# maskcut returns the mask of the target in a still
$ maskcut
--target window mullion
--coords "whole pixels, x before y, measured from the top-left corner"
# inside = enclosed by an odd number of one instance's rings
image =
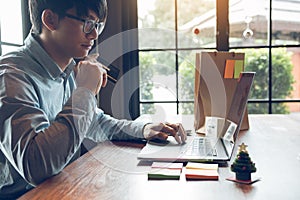
[[[217,43],[216,43],[218,52],[219,51],[229,51],[229,0],[216,0],[216,25],[217,29],[216,34],[216,39]]]

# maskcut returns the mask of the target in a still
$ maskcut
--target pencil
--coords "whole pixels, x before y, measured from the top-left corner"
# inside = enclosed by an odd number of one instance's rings
[[[118,81],[112,77],[111,76],[107,74],[108,79],[109,79],[115,83]]]
[[[83,59],[86,60],[91,60],[97,62],[101,64],[101,68],[102,66],[105,70],[110,71],[110,68],[106,66],[99,62],[96,58],[97,58],[97,54],[92,54],[87,56]],[[117,82],[117,80],[108,74],[107,75],[108,79],[115,83]]]
[[[111,71],[109,70],[111,69],[106,66],[102,64],[101,64],[103,68],[107,70],[107,71]]]

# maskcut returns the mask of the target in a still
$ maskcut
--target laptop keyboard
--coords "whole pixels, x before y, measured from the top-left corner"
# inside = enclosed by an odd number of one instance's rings
[[[187,155],[198,156],[217,156],[217,153],[216,148],[214,148],[211,144],[210,140],[206,138],[202,137],[196,137],[188,148],[186,153]]]

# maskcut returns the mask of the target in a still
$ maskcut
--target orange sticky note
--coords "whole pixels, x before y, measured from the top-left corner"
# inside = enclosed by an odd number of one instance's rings
[[[235,60],[226,60],[226,62],[224,74],[224,78],[227,79],[233,78],[234,72]]]
[[[239,78],[241,72],[243,72],[243,66],[244,68],[243,64],[243,60],[237,60],[235,61],[234,72],[234,78]]]

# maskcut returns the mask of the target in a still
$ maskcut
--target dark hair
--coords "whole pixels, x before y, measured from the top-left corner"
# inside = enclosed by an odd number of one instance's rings
[[[40,34],[42,29],[42,22],[41,18],[42,14],[45,9],[49,9],[53,11],[54,13],[58,14],[61,19],[65,16],[66,11],[70,9],[75,8],[78,16],[81,17],[87,17],[88,15],[89,10],[93,11],[97,14],[99,19],[102,21],[106,20],[107,14],[107,5],[106,0],[29,0],[29,4],[30,18],[32,25],[32,31],[36,33],[36,34]]]

